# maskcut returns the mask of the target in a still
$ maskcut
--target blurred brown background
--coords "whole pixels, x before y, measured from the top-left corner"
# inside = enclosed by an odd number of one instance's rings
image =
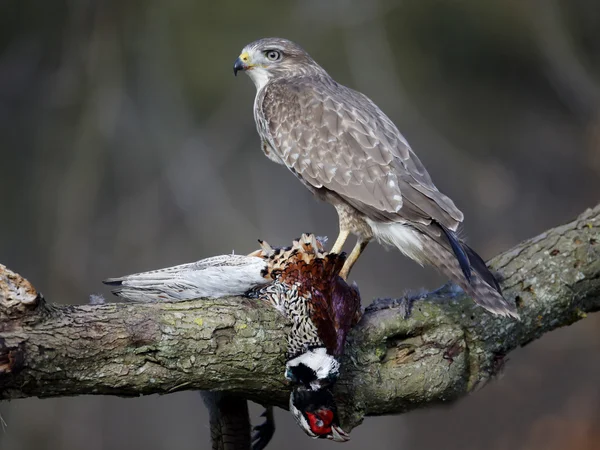
[[[600,199],[600,4],[597,0],[325,1],[206,1],[25,0],[0,2],[0,261],[29,278],[52,302],[85,304],[90,293],[102,293],[113,301],[100,279],[185,262],[232,251],[250,252],[260,237],[280,246],[306,230],[335,238],[338,220],[332,207],[316,202],[297,179],[263,157],[251,114],[255,88],[247,77],[233,78],[232,65],[244,44],[263,36],[282,36],[299,42],[339,81],[366,93],[395,121],[428,168],[439,188],[451,196],[466,215],[465,231],[471,243],[486,259],[541,231],[570,220]],[[366,419],[343,449],[578,449],[600,449],[600,315],[594,315],[511,354],[504,378],[458,404],[396,416]],[[196,391],[135,399],[88,397],[42,400],[30,399],[1,404],[0,447],[4,450],[136,450],[197,450],[209,448],[206,410]],[[353,272],[364,298],[399,296],[408,289],[433,288],[444,280],[395,253],[372,244]],[[286,412],[277,411],[278,429],[271,448],[333,448],[336,443],[309,441]]]

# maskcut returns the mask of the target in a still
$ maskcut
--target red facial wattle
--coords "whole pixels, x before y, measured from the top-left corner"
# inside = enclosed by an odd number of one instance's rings
[[[318,435],[323,435],[331,433],[332,429],[333,413],[331,410],[322,409],[314,413],[307,412],[306,414],[308,418],[309,424],[312,432]]]

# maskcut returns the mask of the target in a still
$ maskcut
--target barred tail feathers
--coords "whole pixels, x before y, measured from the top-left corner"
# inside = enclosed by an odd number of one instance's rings
[[[455,242],[450,241],[450,237],[455,237],[452,231],[449,238],[446,230],[436,228],[437,224],[430,225],[422,231],[407,225],[399,223],[380,223],[369,221],[376,239],[381,242],[398,248],[404,254],[422,265],[430,264],[458,285],[482,307],[494,314],[502,316],[509,316],[519,319],[516,307],[503,298],[496,280],[479,255],[469,247],[456,238]],[[468,268],[465,267],[465,255],[468,260]],[[456,252],[456,245],[462,252]],[[441,240],[445,240],[446,245],[441,244]]]

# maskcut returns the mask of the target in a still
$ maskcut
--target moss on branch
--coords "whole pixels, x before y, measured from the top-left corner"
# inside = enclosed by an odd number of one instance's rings
[[[203,299],[181,303],[62,306],[47,303],[27,281],[0,265],[0,399],[103,394],[133,396],[191,389],[228,391],[267,404],[285,406],[289,392],[283,376],[287,324],[279,314],[268,306],[245,298]],[[500,370],[507,353],[558,327],[568,325],[600,309],[600,210],[600,206],[585,212],[575,221],[548,231],[494,258],[489,265],[500,277],[505,296],[517,303],[522,322],[490,316],[450,285],[423,297],[375,301],[367,310],[361,322],[352,332],[336,393],[340,397],[346,429],[358,424],[363,416],[398,413],[436,403],[452,401],[482,386]]]

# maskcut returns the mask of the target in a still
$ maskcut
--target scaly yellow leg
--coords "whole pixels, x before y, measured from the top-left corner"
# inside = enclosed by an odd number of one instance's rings
[[[344,244],[350,234],[350,230],[340,230],[340,232],[331,250],[330,249],[330,253],[340,254]]]
[[[355,246],[350,254],[346,260],[342,269],[339,274],[342,279],[346,280],[353,266],[356,262],[369,243],[370,239],[359,238]]]

